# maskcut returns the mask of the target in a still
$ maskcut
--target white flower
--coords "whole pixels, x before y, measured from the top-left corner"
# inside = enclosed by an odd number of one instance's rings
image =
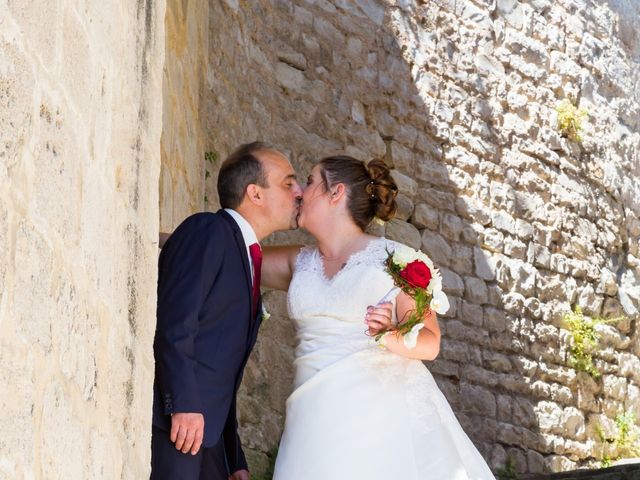
[[[407,247],[403,245],[395,250],[392,258],[393,262],[402,268],[406,267],[407,264],[413,262],[417,257],[417,253],[413,248]]]
[[[417,257],[416,259],[420,260],[427,265],[428,268],[433,272],[435,268],[433,262],[427,255],[420,251],[417,252]]]
[[[450,305],[447,297],[445,293],[440,289],[438,289],[433,292],[433,296],[430,304],[430,308],[437,313],[441,314],[445,314],[449,309]]]
[[[406,265],[414,261],[418,260],[423,262],[432,272],[435,268],[433,262],[426,254],[422,252],[403,245],[394,251],[392,261],[403,269]]]
[[[269,320],[269,319],[271,316],[271,315],[267,310],[263,303],[262,307],[261,320],[263,322]]]
[[[423,322],[418,324],[414,325],[410,331],[403,336],[403,342],[406,348],[411,349],[415,348],[417,344],[417,339],[420,331],[424,326]]]
[[[431,269],[432,277],[426,290],[430,295],[437,291],[442,289],[442,278],[440,272],[436,269]]]

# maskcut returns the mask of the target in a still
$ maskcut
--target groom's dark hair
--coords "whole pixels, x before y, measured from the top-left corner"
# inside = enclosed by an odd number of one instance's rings
[[[264,142],[257,141],[250,143],[241,145],[235,151],[230,154],[222,164],[218,178],[217,188],[221,207],[235,209],[240,205],[243,199],[247,186],[251,184],[255,184],[265,188],[269,187],[268,186],[266,174],[261,161],[257,158],[256,153],[263,151],[277,151],[275,148]]]

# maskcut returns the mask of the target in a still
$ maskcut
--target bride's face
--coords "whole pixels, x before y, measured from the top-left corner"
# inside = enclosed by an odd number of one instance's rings
[[[304,228],[311,233],[320,229],[325,225],[329,214],[330,206],[330,193],[320,173],[321,166],[317,165],[312,169],[303,192],[302,201],[298,223],[300,227]]]

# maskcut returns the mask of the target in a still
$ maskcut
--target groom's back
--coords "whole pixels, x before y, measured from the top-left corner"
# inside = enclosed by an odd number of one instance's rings
[[[159,259],[157,323],[154,351],[156,360],[156,383],[154,405],[154,426],[170,429],[170,414],[179,411],[203,411],[205,418],[205,446],[208,439],[218,439],[223,427],[249,351],[255,340],[251,318],[251,295],[244,257],[243,244],[238,244],[236,225],[226,212],[198,213],[186,219],[167,240]],[[177,348],[182,350],[178,356],[174,354]]]

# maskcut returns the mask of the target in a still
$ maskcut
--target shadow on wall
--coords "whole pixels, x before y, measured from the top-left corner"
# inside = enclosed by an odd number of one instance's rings
[[[336,2],[316,1],[210,1],[209,50],[200,109],[211,162],[202,165],[212,174],[205,181],[206,197],[214,199],[218,162],[237,145],[257,138],[270,141],[287,153],[302,179],[320,157],[343,151],[363,160],[381,156],[392,166],[400,189],[398,218],[377,232],[427,252],[442,271],[452,308],[441,320],[443,339],[440,358],[428,365],[468,434],[494,469],[504,465],[509,455],[521,473],[565,469],[593,454],[587,441],[588,415],[602,412],[602,384],[581,391],[574,371],[566,366],[566,340],[560,328],[562,312],[579,303],[591,314],[614,313],[621,309],[613,289],[600,288],[600,268],[614,269],[612,258],[622,251],[625,242],[606,236],[609,231],[624,230],[624,204],[578,161],[594,157],[594,149],[567,142],[553,128],[553,105],[565,95],[575,101],[581,91],[580,69],[549,73],[561,61],[569,62],[559,48],[570,41],[570,34],[560,30],[561,15],[546,2],[511,3],[490,11],[468,2],[429,2],[418,7],[407,1],[392,7],[373,1]],[[285,296],[269,291],[265,296],[272,318],[263,325],[259,341],[245,374],[240,403],[241,434],[254,472],[258,477],[270,468],[283,426],[284,403],[291,389],[295,328],[287,317]],[[271,243],[309,243],[311,239],[303,231],[275,235]],[[596,226],[594,218],[605,211],[609,224]],[[608,399],[611,410],[624,403],[624,397]],[[636,334],[632,324],[620,336]],[[536,40],[543,28],[552,33]],[[591,256],[601,259],[590,266]]]

